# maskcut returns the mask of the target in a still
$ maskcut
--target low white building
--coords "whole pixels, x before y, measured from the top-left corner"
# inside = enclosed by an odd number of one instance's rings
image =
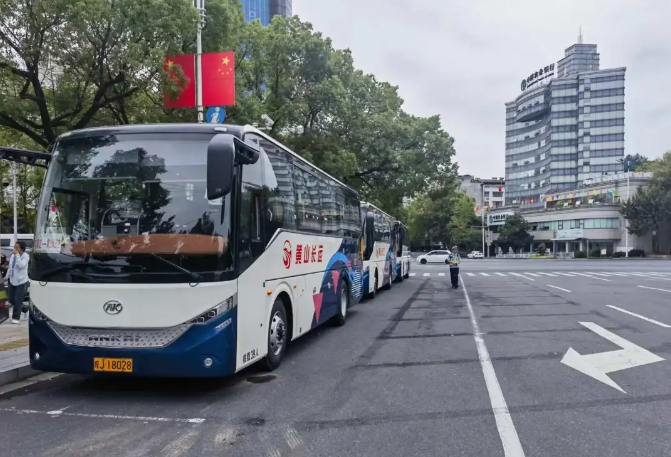
[[[629,181],[626,173],[616,173],[585,181],[579,188],[543,195],[539,201],[524,202],[520,205],[503,207],[489,211],[487,215],[488,229],[492,232],[492,241],[498,240],[498,231],[510,214],[520,213],[530,225],[530,233],[535,238],[528,248],[530,253],[543,243],[555,254],[566,253],[571,254],[577,251],[589,251],[596,248],[604,250],[608,256],[615,252],[624,252],[628,249],[640,249],[649,254],[653,249],[653,234],[640,237],[627,233],[627,222],[620,212],[621,204],[634,195],[639,187],[646,185],[652,177],[652,173],[629,173]]]

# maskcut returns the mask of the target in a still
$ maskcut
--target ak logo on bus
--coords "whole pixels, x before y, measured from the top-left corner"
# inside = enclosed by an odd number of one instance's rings
[[[291,244],[289,240],[285,240],[283,248],[283,262],[286,269],[288,269],[291,267],[292,249]]]

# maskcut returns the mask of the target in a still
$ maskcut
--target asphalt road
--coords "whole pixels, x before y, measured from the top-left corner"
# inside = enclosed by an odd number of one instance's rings
[[[671,262],[632,260],[594,261],[478,260],[462,262],[462,287],[451,290],[446,265],[413,266],[414,276],[352,309],[344,328],[325,327],[293,343],[282,366],[270,375],[251,369],[225,380],[201,381],[92,378],[66,375],[0,394],[0,422],[4,440],[0,452],[4,456],[210,456],[447,456],[671,456],[671,362]]]

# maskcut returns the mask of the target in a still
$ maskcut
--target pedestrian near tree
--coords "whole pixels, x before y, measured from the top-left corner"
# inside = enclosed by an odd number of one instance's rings
[[[22,308],[28,285],[28,271],[29,255],[25,252],[26,244],[24,241],[16,241],[14,248],[14,252],[10,258],[8,276],[9,274],[9,285],[7,293],[9,302],[13,305],[12,320],[12,324],[19,324],[22,315],[27,316],[27,310]]]

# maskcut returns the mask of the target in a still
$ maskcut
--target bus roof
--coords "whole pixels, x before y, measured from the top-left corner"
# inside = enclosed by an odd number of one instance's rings
[[[237,125],[201,123],[157,123],[153,124],[116,125],[112,126],[94,127],[71,131],[62,134],[59,139],[81,138],[104,135],[122,134],[163,133],[229,133],[241,139],[248,133],[254,133],[273,143],[291,154],[293,158],[297,159],[314,168],[341,186],[353,192],[358,196],[358,192],[349,186],[325,172],[296,153],[289,148],[270,136],[256,128],[250,125],[241,126]]]
[[[396,218],[390,215],[384,211],[377,207],[371,203],[367,202],[361,202],[360,205],[361,207],[368,206],[373,208],[380,212],[391,219],[392,220],[399,223],[404,226],[405,226],[405,224]]]

